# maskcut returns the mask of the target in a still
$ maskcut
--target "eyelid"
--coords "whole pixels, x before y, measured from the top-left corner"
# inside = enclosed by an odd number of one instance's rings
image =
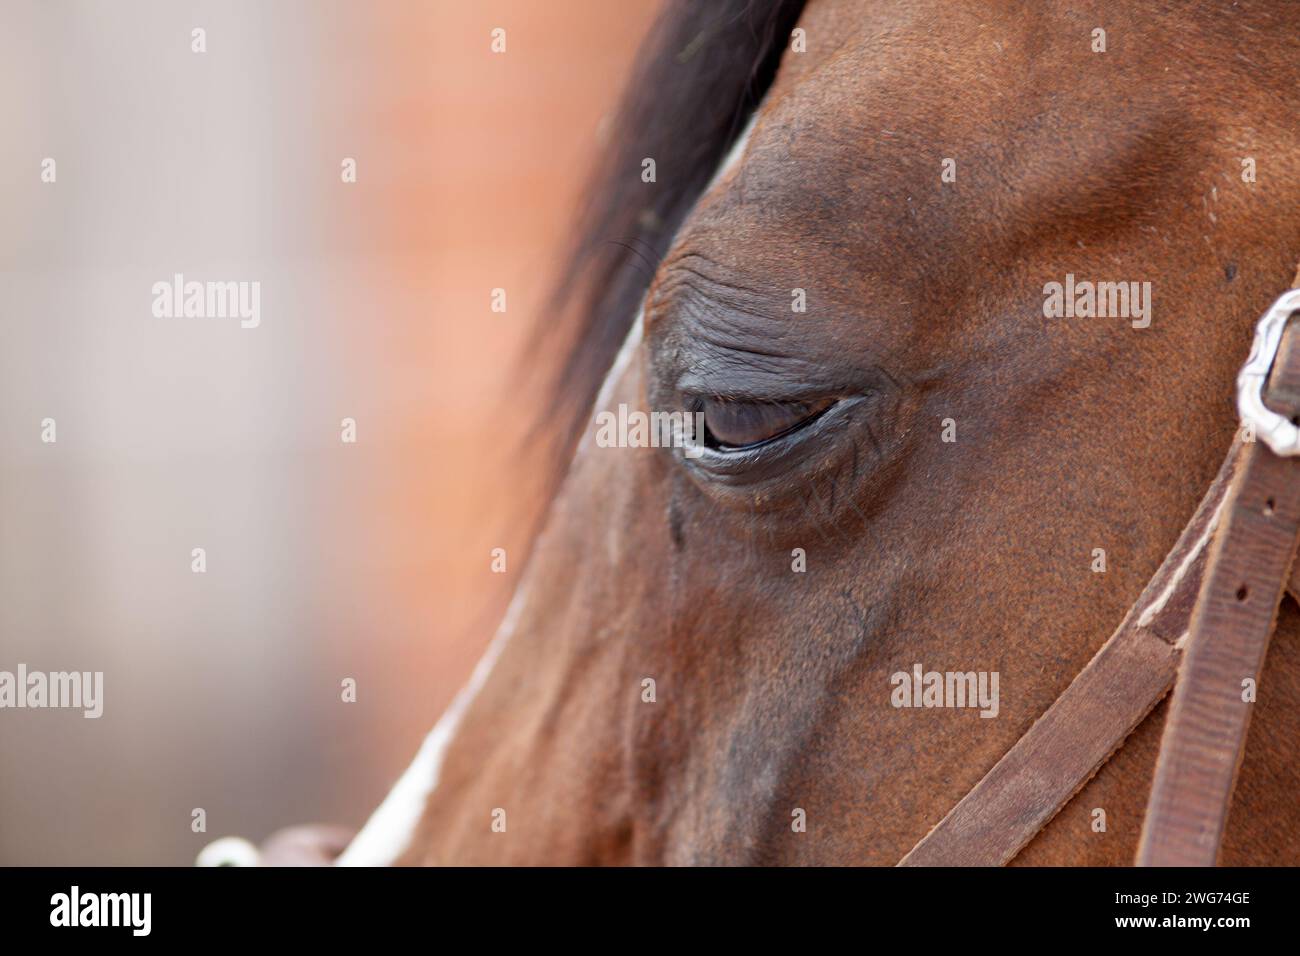
[[[864,396],[846,395],[833,401],[826,409],[798,427],[753,445],[735,448],[717,448],[702,444],[696,454],[682,456],[679,460],[696,483],[720,501],[750,512],[757,506],[751,488],[764,487],[775,496],[764,499],[763,508],[779,510],[787,505],[797,505],[805,488],[803,483],[811,474],[845,461],[847,445],[855,442],[853,422],[859,419],[860,410],[870,399]]]
[[[723,453],[730,454],[749,451],[806,427],[836,404],[837,399],[825,396],[817,400],[805,401],[766,400],[757,402],[741,401],[704,397],[692,403],[693,410],[702,413],[705,424],[705,444]]]
[[[792,384],[792,375],[779,376],[729,370],[725,371],[694,369],[678,377],[673,387],[680,399],[693,409],[704,399],[725,402],[758,404],[814,402],[837,390],[830,383],[811,378],[794,379],[799,384]]]

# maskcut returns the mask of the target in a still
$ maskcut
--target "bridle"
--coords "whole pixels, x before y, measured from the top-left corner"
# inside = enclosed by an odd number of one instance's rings
[[[1300,331],[1288,321],[1300,310],[1300,287],[1280,296],[1259,321],[1250,355],[1236,380],[1241,427],[1224,462],[1188,525],[1118,628],[1056,701],[944,818],[901,860],[899,865],[1003,865],[1013,858],[1105,764],[1175,683],[1136,859],[1137,866],[1215,865],[1244,749],[1257,684],[1284,592],[1300,597],[1300,575],[1292,576],[1300,527]]]
[[[1300,574],[1292,569],[1300,537],[1300,326],[1289,322],[1300,310],[1300,272],[1293,289],[1280,297],[1259,321],[1250,355],[1236,382],[1242,426],[1214,480],[1184,531],[1117,629],[1055,702],[942,820],[905,855],[898,865],[981,866],[1005,864],[1027,845],[1122,746],[1129,735],[1177,683],[1165,726],[1136,861],[1140,866],[1215,865],[1245,744],[1253,700],[1242,686],[1258,682],[1280,602],[1287,590],[1300,601]],[[219,840],[200,856],[200,865],[256,862],[259,852],[242,840],[232,850]]]

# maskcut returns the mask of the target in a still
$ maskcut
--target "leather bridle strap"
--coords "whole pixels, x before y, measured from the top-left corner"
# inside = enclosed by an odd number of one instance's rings
[[[1206,553],[1238,463],[1241,443],[1237,440],[1188,526],[1116,631],[1052,705],[972,790],[899,862],[906,866],[997,866],[1011,860],[1092,777],[1172,687],[1181,654],[1176,642],[1186,633],[1203,574]]]
[[[1240,699],[1243,677],[1257,678],[1300,534],[1300,459],[1280,457],[1262,443],[1237,439],[1190,523],[1120,626],[1051,707],[950,812],[900,861],[900,865],[1002,865],[1016,855],[1097,771],[1171,688],[1185,643],[1199,648],[1182,675],[1166,730],[1143,846],[1153,848],[1155,863],[1211,841],[1217,851],[1245,736],[1250,707]],[[1267,394],[1290,417],[1300,414],[1300,333],[1283,322],[1266,350],[1279,353]],[[1284,296],[1266,316],[1242,379],[1258,360],[1265,324],[1288,299]],[[1256,514],[1260,501],[1273,512]],[[1284,430],[1281,422],[1267,437]],[[1244,583],[1246,599],[1236,597]]]
[[[1138,866],[1215,866],[1247,737],[1255,690],[1300,538],[1300,458],[1277,455],[1262,440],[1245,445],[1244,460],[1224,523],[1218,533],[1188,638],[1164,733],[1137,857]],[[1300,415],[1300,339],[1291,324],[1282,337],[1269,389],[1270,407],[1290,420]]]

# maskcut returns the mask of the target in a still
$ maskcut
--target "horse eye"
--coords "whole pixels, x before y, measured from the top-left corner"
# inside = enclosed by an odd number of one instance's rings
[[[811,422],[834,404],[834,399],[821,399],[813,401],[777,401],[749,402],[706,397],[699,400],[698,409],[703,413],[706,429],[705,444],[718,449],[739,449],[757,445],[798,429]]]

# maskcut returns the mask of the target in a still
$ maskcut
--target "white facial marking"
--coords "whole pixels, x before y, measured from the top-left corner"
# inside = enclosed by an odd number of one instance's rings
[[[526,588],[521,584],[515,593],[500,627],[483,656],[476,665],[468,682],[458,693],[426,738],[412,763],[354,839],[335,862],[342,866],[379,866],[392,864],[408,846],[429,796],[437,785],[445,754],[461,719],[487,678],[514,630],[523,604]]]
[[[447,750],[465,712],[483,685],[513,632],[524,602],[525,584],[521,583],[493,640],[475,668],[468,683],[458,694],[426,738],[414,760],[362,829],[336,861],[337,866],[376,866],[393,864],[409,846],[430,795],[436,788]],[[639,311],[599,391],[595,406],[597,410],[608,404],[618,383],[641,343],[643,314]],[[729,151],[710,182],[709,190],[741,159],[757,118],[757,109],[741,136]],[[578,454],[589,444],[579,442]]]

